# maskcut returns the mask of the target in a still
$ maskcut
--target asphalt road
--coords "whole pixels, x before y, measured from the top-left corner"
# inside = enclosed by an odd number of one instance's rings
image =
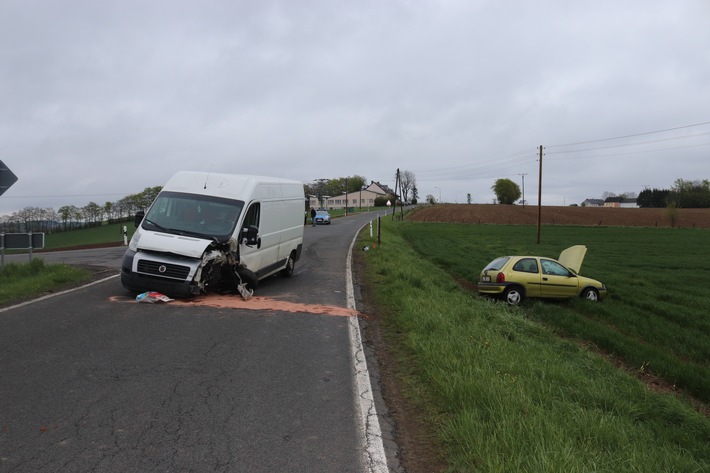
[[[355,375],[351,317],[307,310],[309,304],[346,308],[346,254],[354,233],[375,213],[334,220],[332,226],[306,227],[304,253],[291,278],[273,278],[263,282],[255,294],[261,299],[301,305],[301,312],[273,309],[249,310],[194,304],[137,304],[115,276],[80,289],[0,311],[0,472],[166,472],[297,472],[349,472],[388,471],[385,463],[372,457],[372,433],[367,433],[371,420],[362,420],[361,390]],[[49,262],[98,265],[119,270],[123,248],[35,254]]]

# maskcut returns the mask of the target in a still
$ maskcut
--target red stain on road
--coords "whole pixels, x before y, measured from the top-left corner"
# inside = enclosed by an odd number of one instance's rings
[[[315,304],[304,304],[278,300],[264,297],[255,296],[245,300],[236,295],[227,295],[209,294],[199,296],[189,299],[178,299],[168,302],[158,303],[162,305],[167,304],[181,306],[203,306],[219,308],[254,310],[269,310],[296,313],[306,313],[348,317],[357,315],[357,311],[345,308],[334,306]],[[109,299],[115,302],[122,302],[126,301],[135,302],[135,300],[116,297],[115,296]]]
[[[355,316],[357,312],[349,309],[333,306],[313,304],[303,304],[255,296],[245,300],[238,296],[210,294],[204,296],[200,296],[193,299],[172,301],[170,304],[182,305],[195,305],[215,307],[254,310],[271,310],[289,312],[304,312],[308,313],[341,316]]]

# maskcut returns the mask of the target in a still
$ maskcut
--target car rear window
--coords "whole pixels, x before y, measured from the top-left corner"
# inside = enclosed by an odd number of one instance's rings
[[[509,261],[510,257],[499,257],[494,260],[490,263],[484,268],[484,271],[489,270],[499,270]]]

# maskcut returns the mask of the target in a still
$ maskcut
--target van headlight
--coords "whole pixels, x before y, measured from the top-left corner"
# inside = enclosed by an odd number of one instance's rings
[[[135,252],[137,251],[138,243],[141,237],[141,232],[137,229],[130,241],[128,247],[130,250]]]

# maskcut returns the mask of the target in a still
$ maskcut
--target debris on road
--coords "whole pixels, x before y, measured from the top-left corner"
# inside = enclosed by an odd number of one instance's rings
[[[169,302],[174,300],[163,294],[155,291],[148,291],[137,296],[136,299],[137,302],[153,303],[160,302]]]

